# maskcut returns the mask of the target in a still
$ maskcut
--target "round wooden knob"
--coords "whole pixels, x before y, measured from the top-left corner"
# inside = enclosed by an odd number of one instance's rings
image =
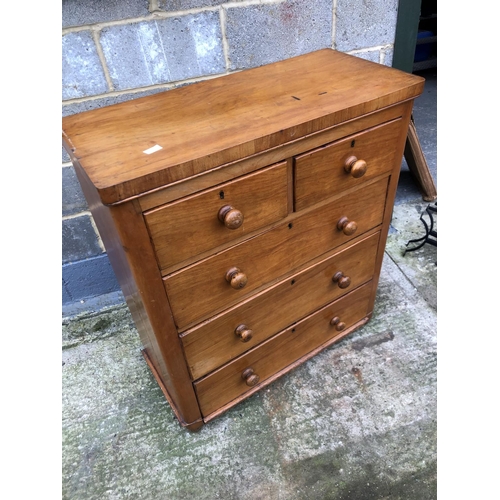
[[[253,372],[255,371],[251,368],[246,368],[242,373],[242,377],[245,381],[248,386],[255,386],[259,381],[260,380],[258,375]]]
[[[248,281],[247,277],[240,269],[236,267],[232,267],[226,272],[225,279],[230,283],[231,287],[237,290],[245,287]]]
[[[340,271],[339,270],[332,278],[333,282],[338,284],[339,288],[343,289],[348,287],[351,283],[351,281],[350,277],[346,276]]]
[[[336,227],[346,235],[349,236],[355,233],[357,229],[357,223],[354,221],[349,221],[348,217],[343,216],[338,222]]]
[[[346,326],[344,322],[342,322],[338,316],[336,316],[332,318],[330,322],[330,325],[334,326],[337,331],[341,331],[346,328],[344,327]]]
[[[351,156],[346,159],[344,166],[345,171],[351,174],[352,177],[356,178],[360,178],[366,173],[367,167],[366,161],[362,160],[358,160],[356,156]]]
[[[240,324],[235,330],[235,335],[239,337],[242,342],[247,342],[252,339],[253,335],[253,331],[243,324]]]
[[[243,221],[243,214],[238,210],[231,206],[227,205],[221,208],[218,213],[218,217],[221,222],[229,229],[237,229],[242,225]]]

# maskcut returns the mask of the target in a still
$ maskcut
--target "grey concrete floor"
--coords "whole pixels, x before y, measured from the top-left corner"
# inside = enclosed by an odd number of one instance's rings
[[[99,300],[63,319],[62,414],[62,498],[69,500],[139,499],[150,500],[210,500],[214,499],[241,500],[384,500],[429,500],[437,498],[436,322],[437,248],[427,244],[415,252],[405,253],[406,243],[425,234],[420,217],[427,206],[404,163],[382,270],[374,317],[367,325],[202,428],[197,434],[182,430],[142,358],[138,336],[126,305],[118,301],[102,309]],[[418,133],[432,174],[436,180],[436,72],[428,71],[425,92],[417,101],[413,111]]]

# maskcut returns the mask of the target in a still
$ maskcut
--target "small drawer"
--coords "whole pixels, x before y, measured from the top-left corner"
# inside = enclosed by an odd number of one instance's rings
[[[397,119],[385,124],[375,127],[299,156],[294,159],[294,180],[295,211],[298,211],[340,193],[345,190],[358,185],[386,172],[390,172],[393,167],[399,138],[401,131],[401,119]]]
[[[145,219],[155,250],[160,268],[164,270],[184,261],[266,226],[287,216],[288,212],[288,182],[286,161],[197,194],[149,211],[145,213]]]
[[[181,336],[186,358],[193,380],[197,379],[216,369],[280,331],[328,303],[353,290],[371,279],[373,275],[380,233],[376,233],[360,241],[356,244],[297,274],[238,305],[226,312],[198,326]],[[332,280],[340,272],[346,279],[341,282]]]
[[[364,318],[370,313],[369,309],[372,285],[370,282],[355,290],[273,337],[202,379],[194,383],[203,417],[206,417],[221,407],[244,394],[281,370],[298,361],[302,357],[336,337],[342,335],[343,331]]]
[[[183,331],[204,319],[230,307],[249,296],[259,288],[277,281],[281,276],[290,275],[308,262],[359,236],[382,223],[388,179],[384,178],[309,212],[246,241],[166,277],[164,281],[175,321],[179,331]]]

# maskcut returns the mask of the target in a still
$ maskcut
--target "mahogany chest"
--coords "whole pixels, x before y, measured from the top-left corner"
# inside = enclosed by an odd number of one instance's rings
[[[181,424],[193,431],[366,323],[372,314],[413,101],[423,91],[424,79],[327,48],[295,58],[63,118],[63,144],[69,153],[97,227],[137,327],[146,360]]]

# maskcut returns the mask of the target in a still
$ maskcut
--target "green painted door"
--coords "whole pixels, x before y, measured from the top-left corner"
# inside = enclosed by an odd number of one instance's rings
[[[422,0],[399,0],[393,60],[392,65],[393,67],[409,73],[413,72],[413,64],[419,24]]]

